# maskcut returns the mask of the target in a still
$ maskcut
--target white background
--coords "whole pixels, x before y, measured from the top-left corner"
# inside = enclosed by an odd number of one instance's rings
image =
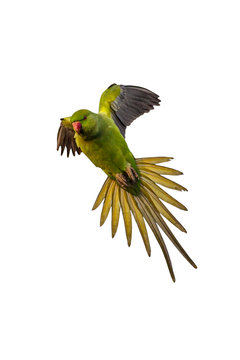
[[[85,1],[2,1],[1,12],[1,176],[0,322],[1,334],[0,356],[2,360],[13,359],[107,359],[165,359],[239,359],[239,231],[239,82],[239,20],[238,1]],[[111,239],[110,220],[99,229],[100,210],[90,211],[106,175],[93,166],[85,156],[67,158],[56,152],[56,136],[60,117],[71,115],[76,109],[87,108],[97,112],[100,95],[112,82],[143,86],[157,92],[162,100],[161,106],[138,120],[127,130],[127,142],[135,157],[150,156],[173,156],[172,166],[185,172],[179,181],[189,189],[188,193],[173,194],[189,208],[188,212],[172,210],[188,230],[188,235],[175,231],[180,241],[199,266],[195,271],[167,240],[178,282],[172,282],[157,242],[151,234],[152,258],[148,258],[136,227],[134,227],[132,248],[127,247],[122,221],[115,239]]]

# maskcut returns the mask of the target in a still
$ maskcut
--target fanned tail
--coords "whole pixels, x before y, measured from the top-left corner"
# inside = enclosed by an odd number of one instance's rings
[[[140,173],[140,194],[137,196],[133,195],[125,190],[114,180],[108,177],[102,187],[94,204],[93,211],[104,201],[101,214],[100,225],[103,225],[108,215],[111,207],[112,209],[112,237],[114,237],[118,228],[120,208],[122,212],[125,228],[128,245],[131,246],[132,232],[132,214],[136,222],[143,240],[147,252],[150,257],[151,249],[145,222],[149,225],[162,250],[164,256],[172,279],[175,283],[175,277],[170,257],[159,228],[162,230],[174,245],[190,264],[197,269],[196,265],[177,240],[163,218],[164,217],[180,230],[186,233],[185,229],[167,208],[162,201],[166,202],[182,210],[187,210],[185,206],[171,196],[158,185],[181,191],[187,191],[187,189],[173,181],[166,178],[162,175],[178,175],[183,174],[179,171],[167,167],[161,166],[156,164],[172,160],[168,157],[151,157],[136,159],[136,163]]]

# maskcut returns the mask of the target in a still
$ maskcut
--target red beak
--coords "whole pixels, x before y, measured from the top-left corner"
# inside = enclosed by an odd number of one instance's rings
[[[77,122],[73,122],[72,125],[74,129],[77,133],[79,133],[82,127],[82,125],[78,120]]]

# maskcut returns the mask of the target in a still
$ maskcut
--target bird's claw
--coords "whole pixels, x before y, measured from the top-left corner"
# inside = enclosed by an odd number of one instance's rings
[[[123,173],[117,173],[115,177],[117,182],[120,186],[124,188],[129,187],[133,185],[135,185],[138,179],[138,175],[134,168],[130,166],[129,166],[125,169],[127,170]]]
[[[117,182],[121,187],[125,188],[129,185],[128,184],[126,177],[123,173],[117,173],[115,177]]]
[[[134,168],[130,166],[128,166],[126,170],[126,172],[130,180],[134,183],[137,181],[138,177],[138,175]]]

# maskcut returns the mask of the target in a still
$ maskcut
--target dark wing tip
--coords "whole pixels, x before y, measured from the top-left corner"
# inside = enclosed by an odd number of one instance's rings
[[[61,153],[60,151],[61,157],[63,154],[66,147],[67,151],[67,157],[69,157],[71,149],[74,156],[76,151],[80,156],[81,150],[81,149],[77,147],[74,137],[74,130],[66,127],[61,124],[60,125],[57,136],[57,152],[61,146]]]

